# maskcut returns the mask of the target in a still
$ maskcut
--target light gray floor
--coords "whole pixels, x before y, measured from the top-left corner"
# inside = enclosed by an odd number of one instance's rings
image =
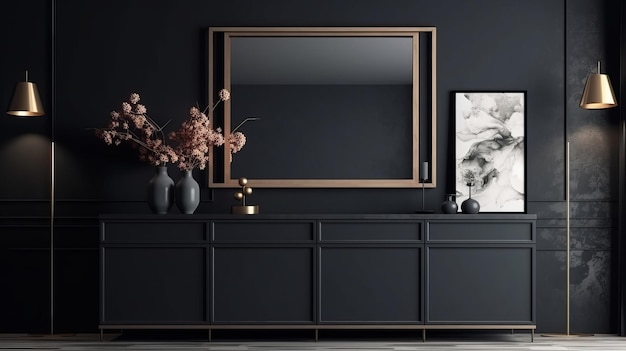
[[[99,335],[84,334],[76,335],[41,336],[0,334],[0,350],[54,350],[77,351],[122,351],[145,350],[190,351],[202,350],[211,351],[355,351],[408,351],[412,350],[427,351],[476,351],[483,350],[522,351],[611,351],[615,350],[626,351],[626,338],[608,335],[598,335],[586,337],[547,337],[536,335],[533,343],[528,335],[480,335],[469,337],[435,337],[425,342],[408,340],[380,340],[358,341],[350,340],[316,341],[215,341],[211,342],[188,340],[171,340],[151,341],[127,340],[121,341],[110,336],[104,341],[99,341]]]

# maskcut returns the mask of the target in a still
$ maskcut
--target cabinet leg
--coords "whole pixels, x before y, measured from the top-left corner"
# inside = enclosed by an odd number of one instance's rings
[[[319,329],[316,328],[315,331],[315,342],[318,342],[319,340]]]
[[[103,329],[100,329],[100,342],[104,341],[103,340]]]
[[[208,332],[208,341],[211,342],[212,340],[212,329],[209,329]]]
[[[422,329],[422,341],[425,342],[426,340],[426,329]]]
[[[535,330],[533,329],[531,329],[531,342],[534,342],[534,334]]]

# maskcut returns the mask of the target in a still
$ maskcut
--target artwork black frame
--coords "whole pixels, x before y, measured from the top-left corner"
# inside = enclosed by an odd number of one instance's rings
[[[456,200],[460,204],[470,196],[470,189],[464,176],[469,171],[473,172],[475,180],[471,190],[471,197],[480,203],[480,212],[501,212],[526,213],[526,150],[525,146],[526,130],[527,91],[452,91],[454,107],[455,133],[455,184],[457,195]]]

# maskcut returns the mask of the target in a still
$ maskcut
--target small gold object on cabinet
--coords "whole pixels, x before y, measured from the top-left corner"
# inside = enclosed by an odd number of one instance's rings
[[[241,187],[241,191],[239,191],[234,194],[234,198],[242,201],[242,205],[236,205],[232,206],[232,214],[259,214],[259,205],[246,205],[246,196],[252,194],[252,187],[247,186],[248,180],[244,177],[241,178],[239,178],[238,182]]]

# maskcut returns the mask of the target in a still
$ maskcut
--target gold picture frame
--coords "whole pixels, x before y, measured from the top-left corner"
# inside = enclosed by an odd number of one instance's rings
[[[240,177],[246,177],[251,185],[257,188],[397,188],[436,187],[437,154],[436,149],[436,27],[211,27],[208,33],[208,105],[212,107],[222,87],[231,91],[231,98],[214,111],[211,121],[214,128],[221,127],[227,140],[232,128],[248,117],[257,117],[261,120],[246,125],[247,145],[238,154],[232,154],[228,144],[210,151],[209,188],[236,188]],[[419,174],[419,163],[425,161],[430,163],[431,174],[425,177]],[[354,144],[349,140],[358,140],[361,144]]]

